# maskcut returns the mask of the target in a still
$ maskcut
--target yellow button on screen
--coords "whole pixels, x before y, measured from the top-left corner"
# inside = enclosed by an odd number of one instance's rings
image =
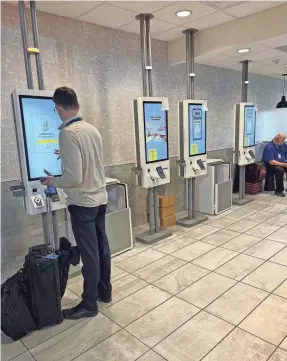
[[[53,144],[58,143],[58,140],[56,139],[40,139],[36,141],[38,145],[39,144]]]

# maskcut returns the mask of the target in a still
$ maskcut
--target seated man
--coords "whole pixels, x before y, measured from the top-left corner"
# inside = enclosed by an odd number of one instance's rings
[[[275,195],[281,197],[285,197],[284,188],[284,172],[287,172],[287,144],[285,143],[286,135],[282,133],[278,133],[274,139],[265,146],[263,153],[262,160],[265,164],[269,171],[270,171],[275,175],[276,185]]]

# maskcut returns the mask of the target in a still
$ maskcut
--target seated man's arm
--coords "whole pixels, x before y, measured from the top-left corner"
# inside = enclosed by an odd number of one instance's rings
[[[277,162],[279,161],[274,160],[270,160],[269,163],[270,165],[275,166],[287,167],[287,163]]]

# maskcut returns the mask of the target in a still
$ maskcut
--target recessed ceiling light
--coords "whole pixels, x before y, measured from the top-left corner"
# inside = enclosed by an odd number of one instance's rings
[[[247,53],[251,50],[248,48],[245,48],[237,50],[238,53]]]
[[[287,67],[287,64],[284,66]]]
[[[179,17],[186,17],[190,15],[191,13],[191,11],[187,10],[184,10],[176,12],[176,16]]]

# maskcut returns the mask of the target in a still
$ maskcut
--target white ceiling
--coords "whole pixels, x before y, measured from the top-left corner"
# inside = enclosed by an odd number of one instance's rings
[[[181,36],[181,32],[186,28],[194,27],[200,30],[214,26],[282,4],[282,1],[175,1],[72,1],[37,1],[37,8],[42,11],[105,26],[139,34],[139,23],[135,18],[136,15],[143,12],[153,14],[155,18],[151,21],[151,30],[153,38],[166,41],[169,41]],[[185,18],[178,18],[175,13],[181,10],[192,10],[191,15]]]
[[[250,52],[247,54],[239,54],[237,51],[238,47],[231,48],[227,50],[213,54],[200,56],[195,59],[197,63],[235,70],[241,70],[242,67],[239,61],[250,60],[250,71],[253,73],[275,77],[281,77],[283,72],[287,73],[287,48],[284,52],[276,48],[287,44],[287,34],[284,35],[274,38],[261,41],[257,43],[242,44],[241,48],[249,48]]]
[[[152,37],[159,40],[168,41],[183,37],[182,31],[190,27],[202,30],[237,20],[246,16],[258,13],[287,3],[287,1],[154,1],[37,1],[37,9],[46,12],[80,20],[129,32],[139,34],[139,21],[135,20],[135,16],[140,13],[151,13],[155,16],[151,23],[151,31]],[[286,33],[279,37],[268,39],[255,43],[242,44],[242,47],[247,47],[252,50],[248,54],[248,60],[252,60],[250,67],[251,72],[277,77],[281,75],[284,70],[287,63],[287,53],[275,48],[287,45],[287,24]],[[196,62],[204,64],[237,70],[241,68],[239,61],[247,58],[237,53],[238,47],[230,48],[225,50],[196,57]],[[185,18],[179,18],[174,14],[180,10],[192,10],[191,15]],[[270,26],[267,21],[266,26]]]

